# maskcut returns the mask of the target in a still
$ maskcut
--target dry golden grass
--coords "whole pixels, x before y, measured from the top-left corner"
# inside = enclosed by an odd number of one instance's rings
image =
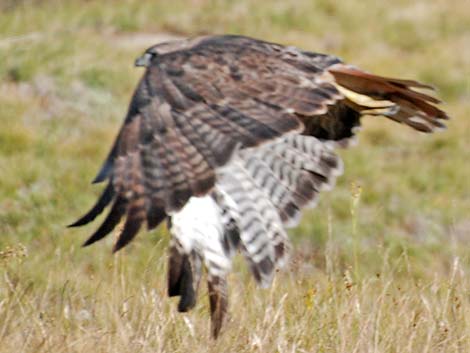
[[[170,2],[143,0],[110,1],[0,0],[0,352],[398,352],[470,352],[470,162],[470,106],[470,37],[468,0],[375,2],[371,0],[332,2],[324,0],[272,1],[174,0]],[[169,239],[164,229],[141,235],[130,247],[115,257],[110,254],[112,238],[88,249],[79,248],[94,226],[75,231],[64,228],[91,204],[100,189],[89,185],[116,133],[141,70],[132,68],[133,59],[165,33],[172,35],[207,33],[239,33],[338,55],[352,63],[378,73],[418,79],[436,85],[452,118],[446,132],[426,137],[387,121],[366,119],[358,147],[340,152],[345,162],[345,173],[335,190],[323,196],[317,209],[307,212],[300,227],[291,232],[295,250],[289,268],[278,273],[271,289],[258,289],[240,258],[230,277],[230,319],[219,341],[210,340],[206,289],[201,290],[199,303],[193,313],[177,314],[174,300],[166,298],[166,246]]]
[[[53,269],[41,277],[25,263],[29,258],[10,258],[3,280],[0,333],[2,337],[2,352],[220,352],[467,352],[470,348],[470,307],[468,299],[469,276],[457,257],[450,267],[434,273],[433,278],[415,278],[414,266],[406,252],[395,258],[386,250],[382,251],[383,265],[356,280],[352,269],[345,269],[340,266],[334,250],[327,245],[326,268],[316,268],[300,256],[287,272],[279,273],[272,287],[266,291],[256,288],[246,272],[236,271],[230,278],[231,315],[222,337],[215,343],[209,336],[205,289],[201,295],[205,298],[191,314],[176,314],[175,303],[165,297],[164,258],[157,259],[152,254],[142,260],[142,248],[111,258],[101,255],[100,268],[95,268],[87,260],[77,261],[74,251],[58,252],[44,265],[35,265],[45,269]],[[136,255],[140,257],[139,265],[132,258]],[[158,246],[151,253],[161,253]]]

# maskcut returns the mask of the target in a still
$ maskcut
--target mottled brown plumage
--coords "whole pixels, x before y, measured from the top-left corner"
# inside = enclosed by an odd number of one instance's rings
[[[114,249],[118,250],[130,242],[145,223],[148,229],[156,227],[168,216],[178,214],[192,196],[201,197],[210,193],[220,209],[231,213],[226,220],[222,214],[221,228],[217,222],[211,242],[221,232],[223,245],[216,249],[198,239],[183,246],[175,241],[171,248],[169,268],[169,296],[181,296],[179,309],[184,312],[194,306],[200,275],[201,263],[213,271],[208,282],[214,336],[218,335],[227,308],[225,267],[207,260],[206,254],[230,258],[234,249],[241,249],[246,255],[256,279],[261,283],[269,283],[274,269],[285,256],[288,246],[282,224],[288,225],[317,195],[320,190],[334,181],[340,162],[330,147],[347,143],[358,129],[362,115],[384,116],[423,132],[430,132],[444,127],[442,121],[449,117],[435,106],[438,100],[421,91],[432,87],[414,81],[375,76],[343,63],[337,57],[315,53],[241,36],[221,36],[206,36],[155,45],[136,61],[136,66],[145,66],[146,70],[133,95],[126,118],[113,146],[94,182],[108,181],[107,187],[91,210],[71,226],[80,226],[91,222],[111,203],[111,209],[102,224],[84,245],[89,245],[109,234],[124,217],[125,222]],[[221,193],[227,192],[229,203],[236,200],[247,207],[224,206],[214,187],[220,180]],[[246,194],[236,192],[237,183],[242,183]],[[312,138],[289,139],[285,137],[294,134]],[[258,148],[274,141],[281,141],[264,150]],[[223,171],[225,166],[235,174],[227,176]],[[228,224],[235,224],[235,231],[229,229]],[[252,220],[241,219],[251,214]],[[175,232],[184,232],[179,225]]]

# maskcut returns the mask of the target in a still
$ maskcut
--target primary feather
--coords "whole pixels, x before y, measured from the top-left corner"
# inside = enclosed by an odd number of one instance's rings
[[[289,244],[285,228],[296,225],[303,207],[314,205],[320,191],[331,188],[336,178],[342,171],[342,163],[332,148],[348,145],[359,128],[362,115],[383,116],[423,132],[432,132],[444,127],[443,120],[448,119],[446,113],[436,107],[438,100],[421,91],[432,87],[414,81],[383,77],[367,73],[344,63],[337,57],[305,51],[247,37],[226,35],[200,37],[154,45],[135,64],[145,66],[146,70],[134,93],[123,125],[111,150],[94,182],[108,181],[108,185],[93,208],[71,226],[81,226],[92,221],[110,204],[111,208],[102,224],[83,245],[89,245],[106,236],[125,218],[114,251],[130,243],[145,222],[150,230],[169,217],[171,237],[169,260],[168,294],[180,297],[179,310],[186,311],[194,307],[203,266],[207,269],[213,337],[219,334],[228,306],[226,277],[230,269],[232,257],[237,249],[243,253],[257,282],[266,287],[271,282],[274,270],[286,262]]]

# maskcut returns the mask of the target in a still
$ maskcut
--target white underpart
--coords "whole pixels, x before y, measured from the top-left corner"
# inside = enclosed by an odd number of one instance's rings
[[[222,216],[219,208],[211,196],[208,195],[203,197],[191,197],[185,206],[178,212],[172,216],[172,233],[179,241],[185,252],[189,254],[193,251],[201,255],[207,268],[212,275],[221,276],[227,273],[231,267],[231,260],[222,247],[223,242],[224,228],[222,220]]]

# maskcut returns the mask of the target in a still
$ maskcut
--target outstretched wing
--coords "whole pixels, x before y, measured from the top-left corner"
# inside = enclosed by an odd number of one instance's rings
[[[101,225],[84,245],[88,245],[109,234],[124,216],[126,221],[114,249],[118,250],[131,241],[145,222],[149,229],[156,227],[167,216],[181,209],[191,196],[206,195],[215,185],[217,170],[228,163],[236,150],[250,148],[291,133],[301,133],[341,143],[353,136],[363,114],[381,115],[406,124],[420,131],[429,132],[444,126],[441,121],[448,118],[445,113],[434,106],[438,100],[413,88],[430,88],[415,81],[394,79],[372,75],[341,63],[336,57],[302,51],[298,49],[238,36],[210,36],[158,45],[149,49],[142,59],[147,69],[134,94],[123,126],[95,182],[108,180],[108,185],[96,204],[88,213],[71,226],[79,226],[92,221],[107,205],[112,204],[109,214]]]
[[[191,196],[200,196],[205,194],[214,186],[216,169],[226,164],[236,149],[256,146],[263,142],[273,140],[290,132],[302,132],[303,126],[297,116],[311,116],[325,113],[328,105],[343,97],[333,85],[333,78],[311,59],[303,62],[283,52],[281,46],[271,46],[267,43],[236,37],[210,37],[203,40],[189,41],[186,48],[162,54],[153,54],[148,67],[133,96],[125,122],[108,157],[95,181],[108,180],[108,187],[93,209],[72,226],[78,226],[90,222],[103,210],[106,205],[112,203],[111,211],[104,222],[84,245],[88,245],[106,236],[125,215],[126,221],[114,250],[120,249],[131,240],[145,221],[150,229],[161,223],[165,216],[179,210]]]

